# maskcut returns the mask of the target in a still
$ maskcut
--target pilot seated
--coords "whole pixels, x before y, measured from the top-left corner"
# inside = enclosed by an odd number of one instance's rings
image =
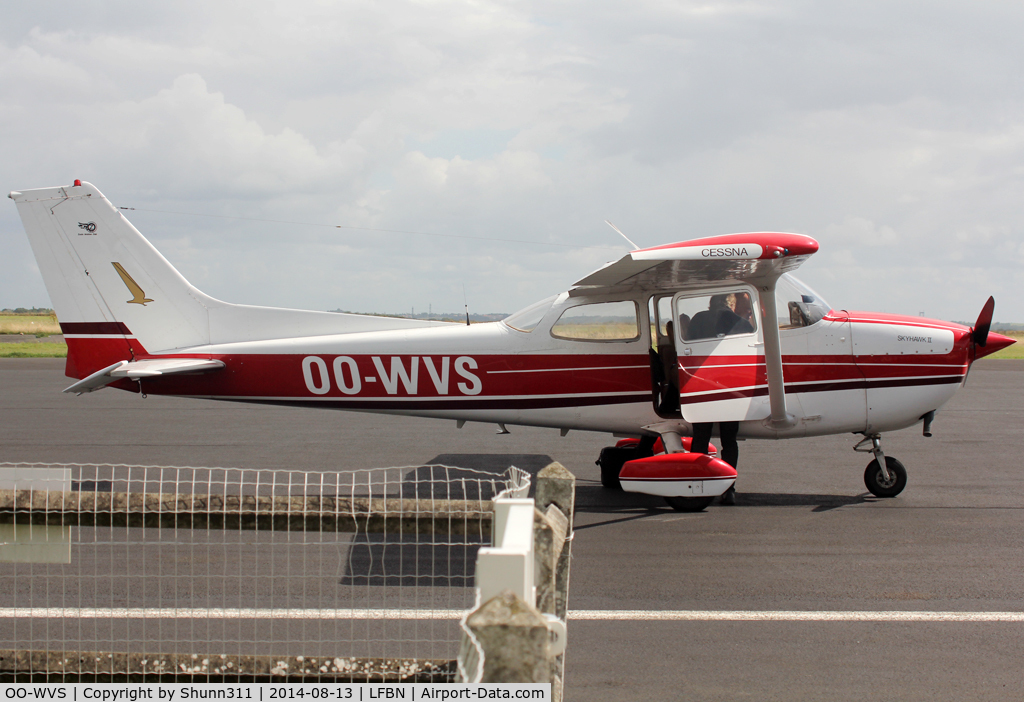
[[[744,333],[752,333],[754,329],[751,323],[736,313],[737,296],[733,293],[711,296],[709,304],[709,309],[695,314],[689,324],[684,339],[688,341],[693,340],[715,338]]]

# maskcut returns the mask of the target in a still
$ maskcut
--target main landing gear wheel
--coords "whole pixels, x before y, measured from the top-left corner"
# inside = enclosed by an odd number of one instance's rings
[[[675,510],[681,512],[698,512],[703,510],[713,502],[715,496],[689,497],[666,497],[663,499]]]
[[[863,479],[867,488],[874,496],[885,498],[894,497],[901,493],[907,484],[907,471],[901,462],[894,458],[885,456],[886,466],[889,473],[889,480],[885,478],[877,458],[867,465]]]

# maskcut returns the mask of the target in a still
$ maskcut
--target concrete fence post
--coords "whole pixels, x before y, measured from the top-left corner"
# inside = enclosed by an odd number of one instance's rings
[[[537,474],[537,486],[535,499],[537,508],[545,513],[549,505],[555,504],[571,522],[574,514],[575,486],[575,476],[558,462],[552,462]]]
[[[568,520],[558,507],[553,504],[548,507],[546,514],[534,509],[534,542],[536,597],[536,607],[543,613],[556,614],[557,592],[557,569],[566,540],[568,529]]]
[[[533,607],[509,590],[494,597],[484,603],[466,617],[465,626],[471,633],[482,655],[482,674],[478,682],[527,683],[552,683],[552,663],[550,649],[550,632],[546,618]]]
[[[536,506],[543,514],[547,525],[536,530],[537,536],[538,575],[544,576],[547,572],[538,564],[543,551],[547,550],[554,567],[553,598],[547,598],[547,581],[538,580],[537,603],[542,612],[552,613],[564,623],[567,616],[567,602],[569,582],[570,556],[575,504],[575,476],[560,463],[553,462],[540,471],[537,477]],[[555,702],[561,702],[563,693],[565,653],[556,656],[552,662],[552,697]],[[550,538],[551,544],[549,550],[545,542]]]
[[[547,512],[550,505],[555,505],[567,519],[567,527],[565,533],[566,544],[561,550],[556,568],[556,578],[555,587],[556,597],[554,613],[564,621],[567,614],[567,600],[569,581],[570,551],[569,544],[572,538],[574,517],[575,487],[575,476],[558,462],[553,462],[539,472],[537,477],[536,506],[541,512]]]

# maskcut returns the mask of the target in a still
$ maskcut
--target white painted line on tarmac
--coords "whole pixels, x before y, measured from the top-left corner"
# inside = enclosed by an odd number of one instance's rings
[[[574,610],[569,612],[569,620],[624,621],[769,621],[872,622],[1024,622],[1024,612],[961,612],[939,611],[768,611],[746,610],[721,611],[685,610]]]
[[[359,609],[212,608],[208,609],[166,608],[0,608],[0,618],[33,619],[61,618],[66,619],[177,619],[210,620],[460,620],[467,610],[433,609]],[[679,610],[571,610],[568,617],[569,621],[758,621],[813,622],[1024,622],[1024,612],[888,611]]]

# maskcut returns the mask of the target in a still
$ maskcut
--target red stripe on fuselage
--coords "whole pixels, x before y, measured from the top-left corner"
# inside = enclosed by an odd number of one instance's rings
[[[91,335],[130,335],[131,333],[126,325],[120,322],[65,322],[59,324],[63,334]]]
[[[966,372],[966,361],[955,352],[943,355],[883,356],[855,356],[783,355],[783,372],[788,392],[815,392],[873,386],[884,380],[905,378],[934,379],[954,377],[959,381]],[[751,396],[749,388],[760,387],[767,393],[767,375],[764,356],[742,356],[685,357],[680,360],[680,382],[682,395],[687,396],[695,393],[732,392],[734,397]]]
[[[209,373],[144,379],[143,390],[156,394],[186,395],[249,401],[368,409],[529,408],[614,404],[649,401],[652,388],[647,354],[510,354],[414,355],[182,354],[152,355],[119,333],[115,335],[68,339],[70,376],[81,377],[120,360],[134,360],[171,357],[213,358],[225,362],[225,369]],[[946,355],[859,356],[845,355],[789,355],[782,357],[788,393],[822,392],[861,388],[958,383],[966,370],[966,355],[958,344]],[[681,357],[680,378],[684,403],[768,394],[763,355]]]
[[[226,363],[223,370],[199,376],[177,376],[144,381],[153,393],[193,395],[224,395],[240,398],[308,398],[316,403],[331,400],[358,401],[361,407],[370,398],[392,402],[400,398],[479,398],[538,396],[641,394],[650,399],[650,372],[646,355],[470,355],[361,355],[344,356],[320,354],[316,355],[205,355],[192,357],[215,358]]]
[[[884,388],[960,384],[963,379],[963,375],[939,377],[919,377],[869,380],[865,379],[816,383],[801,385],[786,383],[786,393],[791,394],[853,390],[877,389]],[[768,389],[765,385],[758,387],[705,393],[707,394],[681,396],[680,400],[681,404],[693,404],[716,401],[764,396],[768,396]]]

